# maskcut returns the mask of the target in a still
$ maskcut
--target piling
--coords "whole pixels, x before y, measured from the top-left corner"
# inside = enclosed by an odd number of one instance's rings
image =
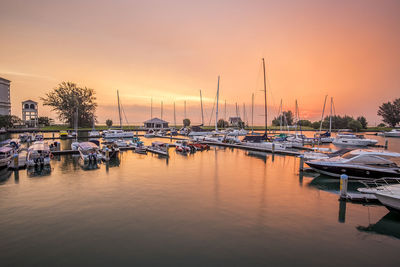
[[[347,199],[348,193],[347,195],[348,183],[348,176],[346,174],[342,174],[340,177],[340,198],[345,199]]]
[[[110,159],[109,152],[110,154],[108,147],[106,147],[106,161],[109,161]]]
[[[14,166],[13,166],[15,170],[18,170],[19,168],[19,157],[18,153],[15,153],[13,157],[13,160]]]
[[[300,160],[300,164],[299,169],[300,172],[304,171],[304,156],[302,155],[299,156]]]
[[[275,152],[275,143],[272,143],[272,154],[276,153]]]
[[[385,149],[388,149],[388,140],[385,140]]]

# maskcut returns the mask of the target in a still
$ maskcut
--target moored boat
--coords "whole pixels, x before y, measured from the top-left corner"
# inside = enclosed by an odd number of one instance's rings
[[[27,161],[27,166],[31,167],[32,166],[39,166],[50,165],[51,152],[49,146],[47,142],[41,141],[36,141],[30,146],[28,150]]]
[[[368,139],[366,138],[362,135],[347,134],[341,133],[343,134],[338,134],[334,140],[331,142],[335,145],[339,145],[358,146],[369,146],[374,145],[378,143],[378,141],[374,139]]]
[[[90,163],[95,164],[100,163],[103,157],[98,146],[95,143],[91,142],[80,142],[78,146],[78,150],[80,154],[81,158],[85,163]]]

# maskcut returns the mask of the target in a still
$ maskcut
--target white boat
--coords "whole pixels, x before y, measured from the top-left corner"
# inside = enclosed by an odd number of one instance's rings
[[[178,131],[180,135],[185,135],[186,136],[190,133],[190,129],[189,129],[185,127],[182,128]]]
[[[31,142],[33,139],[32,135],[29,133],[21,133],[23,134],[19,134],[19,140],[22,142]]]
[[[381,178],[384,177],[400,177],[400,167],[396,164],[400,159],[400,153],[375,150],[353,150],[340,156],[332,157],[330,158],[306,161],[306,164],[319,173],[334,177],[340,177],[341,174],[346,174],[351,179],[364,179],[368,180]]]
[[[126,132],[120,129],[109,129],[109,130],[105,132],[103,137],[106,139],[110,139],[127,138],[133,138],[134,134],[131,132]]]
[[[92,130],[88,132],[88,136],[91,137],[100,137],[101,135],[99,131],[95,130]]]
[[[33,166],[37,166],[50,165],[50,161],[51,153],[49,146],[47,142],[41,141],[36,141],[30,146],[28,150],[27,161],[27,166],[31,167]]]
[[[396,129],[392,129],[392,130],[388,132],[384,132],[378,135],[381,135],[387,137],[400,137],[400,130]]]
[[[313,143],[314,141],[314,139],[313,138],[309,138],[302,134],[300,134],[296,133],[296,134],[288,136],[287,139],[288,142],[292,143],[292,147],[302,147],[305,145],[309,145]]]
[[[157,154],[159,154],[165,156],[169,156],[168,147],[169,147],[167,143],[157,142],[153,142],[151,146],[147,147],[147,151]]]
[[[103,157],[98,146],[92,142],[80,142],[78,146],[78,150],[80,154],[82,160],[86,163],[91,163],[95,164],[100,163]]]
[[[155,131],[153,129],[149,129],[145,135],[144,133],[144,137],[149,138],[155,137],[156,135],[155,136]]]
[[[357,190],[361,192],[361,193],[374,194],[381,203],[386,206],[389,210],[393,210],[399,212],[400,212],[400,178],[394,178],[390,179],[386,178],[377,179],[369,183],[362,181],[361,182],[365,184],[366,188],[358,188]]]
[[[78,150],[79,146],[79,142],[77,141],[73,142],[71,144],[71,149],[75,151]]]
[[[374,145],[378,143],[378,141],[374,139],[368,139],[363,136],[364,135],[344,134],[338,134],[332,143],[335,145],[339,145],[358,146],[367,146]]]
[[[155,133],[155,136],[162,137],[166,136],[167,135],[167,131],[163,129],[160,130]]]
[[[43,141],[44,139],[43,135],[41,134],[35,134],[34,139],[34,141]]]
[[[114,140],[114,144],[118,147],[127,147],[129,146],[127,142],[125,140],[119,139],[115,141]]]
[[[5,145],[7,146],[0,147],[0,168],[3,168],[8,166],[13,157],[15,153],[16,152],[14,147],[13,146]]]
[[[248,131],[244,129],[228,129],[226,132],[227,136],[246,136],[248,133]]]

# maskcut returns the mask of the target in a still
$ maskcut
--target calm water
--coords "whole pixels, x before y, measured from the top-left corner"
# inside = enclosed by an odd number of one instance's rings
[[[389,212],[383,206],[355,204],[339,202],[334,192],[338,190],[338,181],[324,177],[300,176],[298,170],[299,160],[293,157],[275,156],[259,153],[254,154],[239,150],[213,148],[208,151],[199,152],[188,156],[178,154],[172,149],[168,160],[151,154],[139,155],[129,151],[121,153],[120,161],[107,166],[103,164],[93,170],[84,170],[75,156],[64,156],[53,160],[50,172],[34,173],[22,169],[18,173],[2,171],[0,187],[0,266],[108,266],[113,265],[134,266],[152,265],[163,266],[252,266],[271,265],[358,266],[363,265],[398,266],[400,262],[398,254],[400,247],[400,216]],[[400,151],[400,140],[390,140],[391,150]],[[68,148],[68,141],[63,141],[63,147]]]

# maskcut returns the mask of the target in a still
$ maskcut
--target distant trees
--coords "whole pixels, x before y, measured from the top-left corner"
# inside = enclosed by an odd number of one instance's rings
[[[362,127],[362,129],[367,129],[368,123],[365,117],[363,116],[359,116],[358,118],[357,116],[357,121],[359,121],[361,123]]]
[[[275,126],[279,126],[281,123],[281,116],[282,118],[282,124],[285,125],[293,125],[294,117],[292,111],[288,110],[290,111],[283,111],[282,114],[277,117],[274,118],[272,122],[273,125]]]
[[[188,118],[184,119],[183,120],[183,126],[185,127],[189,127],[191,123],[190,119],[186,119]]]
[[[95,111],[97,106],[95,94],[95,90],[85,87],[78,87],[77,84],[70,82],[62,82],[55,88],[51,92],[47,93],[45,97],[41,98],[43,104],[52,107],[52,110],[57,112],[58,116],[60,120],[67,123],[72,127],[74,122],[76,107],[78,107],[78,125],[83,126],[87,126],[91,125]]]
[[[219,119],[217,124],[218,128],[225,128],[229,127],[229,122],[224,120],[225,119]]]
[[[106,122],[107,127],[111,128],[110,127],[112,126],[113,122],[111,119],[107,119]]]
[[[399,122],[400,124],[400,98],[398,98],[391,102],[383,103],[379,108],[377,114],[377,115],[381,116],[383,121],[392,127],[395,127]]]
[[[312,127],[312,122],[309,120],[301,120],[298,122],[300,126],[311,127]]]
[[[53,123],[53,119],[50,119],[52,118],[41,116],[43,117],[38,117],[38,124],[40,125],[49,126]]]
[[[361,130],[363,128],[361,122],[357,120],[352,120],[348,123],[347,128],[348,128],[352,130],[357,132]]]
[[[15,127],[14,126],[22,123],[22,120],[18,117],[14,115],[0,115],[0,127],[9,128]]]

